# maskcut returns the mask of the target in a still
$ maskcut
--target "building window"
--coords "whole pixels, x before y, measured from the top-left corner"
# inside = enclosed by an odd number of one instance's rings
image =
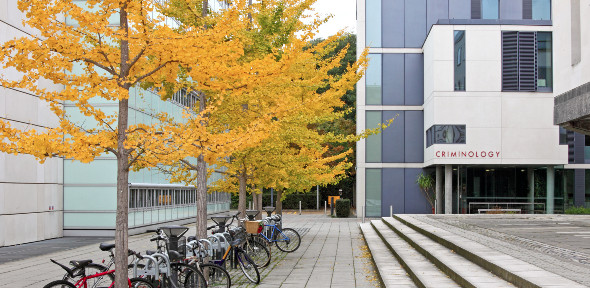
[[[466,64],[465,59],[465,31],[454,31],[454,43],[455,57],[454,78],[455,79],[454,88],[455,91],[465,91]]]
[[[382,34],[381,29],[381,0],[366,0],[366,23],[366,39],[366,47],[381,47]]]
[[[366,140],[366,163],[377,163],[382,162],[382,132],[374,135],[368,136]],[[382,122],[382,111],[366,111],[366,128],[369,129],[377,128]]]
[[[551,0],[532,0],[532,19],[535,20],[551,20]]]
[[[499,15],[499,0],[482,0],[481,5],[481,11],[482,19],[498,19]]]
[[[426,131],[426,147],[429,147],[434,144],[466,144],[466,125],[434,125]]]
[[[381,217],[381,213],[382,175],[382,169],[366,169],[365,173],[366,177],[365,188],[365,204],[366,208],[365,212],[367,217]]]
[[[382,54],[369,54],[369,65],[366,72],[366,98],[366,105],[382,105]]]
[[[517,91],[530,92],[539,91],[548,92],[552,91],[552,41],[550,32],[514,31],[502,31],[502,91]]]
[[[552,91],[553,78],[552,71],[552,36],[551,32],[537,32],[537,64],[538,72],[537,87],[538,91]]]

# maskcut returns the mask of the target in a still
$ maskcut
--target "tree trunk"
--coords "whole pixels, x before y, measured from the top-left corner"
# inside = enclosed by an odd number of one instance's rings
[[[244,217],[247,215],[245,214],[246,208],[246,198],[247,194],[246,187],[246,177],[245,168],[239,176],[238,175],[239,185],[239,195],[238,210],[240,213],[240,217]]]
[[[275,214],[282,215],[282,195],[283,191],[281,190],[277,190],[276,201],[276,207]]]
[[[262,201],[262,196],[263,188],[261,188],[260,191],[260,193],[255,193],[255,195],[253,195],[254,205],[254,209],[260,211],[260,212],[256,217],[257,220],[261,220],[262,218],[262,213],[265,211],[262,211],[262,206],[263,208]]]
[[[125,99],[119,101],[118,122],[117,154],[117,205],[115,235],[115,272],[115,287],[118,288],[128,287],[128,203],[128,193],[129,159],[130,151],[125,146],[128,124],[128,98],[130,85],[126,83],[129,72],[129,53],[128,40],[122,39],[120,46],[121,51],[120,64],[120,82],[126,90],[127,96]],[[120,26],[126,35],[128,35],[128,29],[126,3],[120,7]]]
[[[197,159],[197,180],[196,203],[196,207],[197,211],[196,216],[196,235],[197,239],[202,239],[206,238],[207,234],[207,229],[206,231],[207,223],[207,173],[206,162],[202,153]]]

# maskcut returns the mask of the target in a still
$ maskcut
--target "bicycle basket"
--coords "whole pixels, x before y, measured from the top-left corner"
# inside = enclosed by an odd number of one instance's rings
[[[260,223],[260,221],[247,221],[245,222],[246,232],[252,234],[256,234],[260,233],[262,227]]]
[[[247,235],[245,229],[241,227],[237,227],[235,228],[230,230],[230,234],[232,234],[232,238],[231,245],[234,246],[240,245],[244,243],[246,240]]]

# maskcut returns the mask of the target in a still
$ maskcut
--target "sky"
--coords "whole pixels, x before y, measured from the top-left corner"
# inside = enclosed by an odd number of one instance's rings
[[[320,16],[324,17],[333,14],[333,17],[326,23],[320,27],[319,33],[315,38],[325,38],[336,33],[340,30],[345,29],[346,32],[356,33],[356,0],[317,0],[317,2],[312,6]]]

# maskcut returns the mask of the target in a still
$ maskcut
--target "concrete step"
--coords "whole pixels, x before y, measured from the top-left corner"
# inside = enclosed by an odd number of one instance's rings
[[[371,223],[377,233],[384,243],[394,255],[417,285],[420,287],[433,287],[440,288],[461,287],[451,279],[425,257],[404,240],[401,238],[383,222],[380,220],[372,220]]]
[[[398,261],[394,258],[392,254],[384,244],[373,228],[370,223],[361,223],[360,227],[370,252],[377,268],[380,277],[383,283],[386,287],[405,288],[413,288],[417,287]]]
[[[384,217],[382,220],[385,224],[424,256],[452,279],[463,287],[492,287],[496,288],[511,287],[515,286],[484,269],[476,264],[457,254],[442,245],[423,235],[395,219],[390,217]]]
[[[486,246],[471,240],[454,234],[446,230],[438,228],[420,221],[409,215],[394,215],[394,218],[414,230],[442,245],[472,262],[486,269],[518,287],[532,287],[536,288],[540,287],[559,288],[580,288],[585,286],[531,264],[492,249]]]

